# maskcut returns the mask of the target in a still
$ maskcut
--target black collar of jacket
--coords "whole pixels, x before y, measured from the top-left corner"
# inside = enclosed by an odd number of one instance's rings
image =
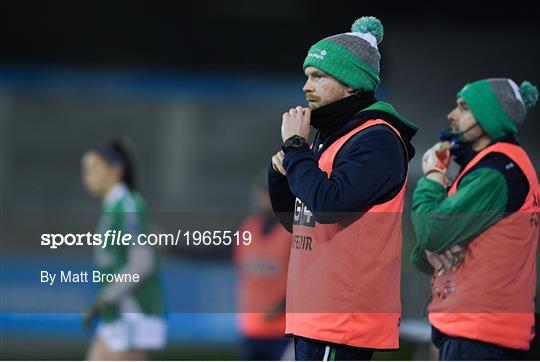
[[[454,160],[460,167],[460,172],[465,168],[480,151],[476,151],[472,148],[472,144],[464,144],[465,149],[458,155],[454,156]],[[508,143],[520,146],[519,142],[515,135],[506,135],[489,143],[486,148],[497,143],[502,142]]]
[[[311,114],[311,125],[316,129],[317,129],[323,138],[331,134],[340,129],[350,121],[351,117],[360,111],[374,104],[376,101],[373,91],[365,92],[358,91],[347,97],[313,110]]]
[[[312,125],[319,130],[314,141],[314,149],[318,158],[323,150],[325,149],[339,138],[365,122],[372,119],[382,119],[398,130],[405,146],[409,161],[415,156],[415,150],[411,143],[412,139],[416,133],[416,129],[409,127],[397,117],[389,113],[378,110],[373,110],[361,111],[376,102],[376,100],[371,92],[371,98],[365,98],[355,101],[351,99],[354,95],[320,108],[312,112]],[[335,109],[337,103],[338,108],[343,105],[349,105],[348,112],[342,112],[331,121],[324,123],[333,127],[317,128],[313,123],[313,114],[319,110],[328,107],[327,109]],[[353,109],[361,106],[362,107],[350,113]],[[316,121],[318,127],[322,126]],[[349,100],[346,102],[342,101]]]

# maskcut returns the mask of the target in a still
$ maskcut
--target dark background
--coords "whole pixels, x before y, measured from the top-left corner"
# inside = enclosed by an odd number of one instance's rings
[[[376,15],[382,20],[388,38],[414,30],[419,37],[433,38],[441,30],[430,27],[437,24],[449,38],[465,33],[462,43],[467,43],[476,31],[508,33],[519,32],[519,37],[532,41],[522,54],[507,54],[507,56],[524,56],[533,58],[538,56],[538,11],[534,1],[501,2],[487,1],[474,2],[434,1],[399,2],[381,1],[316,1],[298,0],[250,1],[246,0],[216,1],[134,1],[107,2],[52,2],[6,1],[1,4],[3,41],[0,51],[3,61],[16,63],[130,67],[181,69],[217,69],[227,71],[296,72],[308,46],[323,37],[347,31],[354,19],[364,15]],[[382,42],[382,54],[386,52],[386,43]],[[437,46],[426,41],[426,47]],[[438,45],[445,46],[441,40]]]
[[[36,267],[55,258],[90,261],[89,249],[70,249],[54,253],[39,246],[39,234],[47,232],[78,232],[91,230],[97,221],[101,204],[87,195],[80,182],[80,158],[84,151],[119,135],[131,139],[139,167],[140,189],[148,204],[154,230],[173,232],[190,222],[210,230],[233,229],[251,209],[250,191],[254,176],[260,174],[280,145],[281,114],[290,107],[304,104],[302,63],[310,45],[324,37],[348,31],[355,18],[366,15],[377,16],[384,24],[385,36],[379,47],[382,58],[379,97],[393,104],[398,111],[421,127],[413,142],[418,152],[410,168],[407,209],[416,180],[421,176],[420,159],[424,151],[437,141],[439,130],[447,126],[446,115],[454,107],[456,94],[467,82],[490,77],[510,77],[519,84],[525,79],[540,86],[539,12],[532,1],[496,2],[285,1],[200,1],[188,2],[142,1],[76,2],[3,1],[0,5],[0,266],[10,262],[24,266],[32,255]],[[404,318],[421,318],[428,294],[428,279],[409,264],[408,257],[415,241],[407,214],[404,223],[402,295]],[[167,263],[211,274],[217,267],[231,269],[228,249],[182,250],[160,250]],[[531,109],[517,135],[540,170],[539,105]],[[58,345],[43,339],[52,358],[81,358],[86,339],[69,355],[58,354]],[[27,355],[10,339],[10,358],[43,358]],[[0,343],[3,333],[20,336],[0,325]],[[27,291],[11,293],[29,300]],[[213,357],[196,353],[191,359]],[[177,351],[172,358],[188,358]]]

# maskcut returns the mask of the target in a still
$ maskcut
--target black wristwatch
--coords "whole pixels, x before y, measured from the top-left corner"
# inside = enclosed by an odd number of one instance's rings
[[[283,142],[281,147],[284,152],[288,152],[286,151],[290,149],[295,149],[302,148],[306,146],[307,146],[307,140],[302,137],[298,135],[295,135],[290,137]]]

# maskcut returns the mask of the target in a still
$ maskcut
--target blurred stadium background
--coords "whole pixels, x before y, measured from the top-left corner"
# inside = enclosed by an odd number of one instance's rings
[[[422,127],[413,142],[418,152],[411,166],[409,197],[420,174],[420,155],[437,140],[439,130],[447,126],[446,115],[455,103],[455,93],[467,82],[488,77],[503,76],[540,85],[539,13],[522,1],[501,8],[491,3],[391,2],[362,3],[355,1],[315,3],[307,0],[262,2],[234,0],[225,2],[54,2],[3,2],[0,6],[3,39],[0,53],[0,359],[81,359],[91,335],[81,327],[81,313],[90,303],[94,290],[83,288],[44,288],[36,284],[38,270],[64,267],[87,268],[92,260],[89,248],[46,250],[38,244],[42,232],[84,232],[94,229],[100,204],[87,196],[80,182],[80,159],[83,152],[116,136],[129,137],[138,160],[140,188],[148,203],[153,230],[172,232],[189,225],[210,230],[234,229],[250,210],[249,193],[253,177],[266,167],[279,146],[281,114],[290,107],[304,104],[302,62],[310,45],[321,38],[346,31],[359,15],[379,16],[386,30],[380,48],[382,56],[380,98],[390,101],[404,115]],[[160,248],[169,307],[169,347],[152,356],[161,359],[237,359],[239,339],[234,317],[235,275],[228,248],[175,248]],[[402,289],[403,318],[413,321],[422,320],[428,294],[428,278],[412,268],[407,259],[415,239],[405,216]],[[518,135],[540,170],[539,106],[531,110]],[[376,358],[428,358],[421,330],[416,338],[404,337],[401,352],[381,355]]]

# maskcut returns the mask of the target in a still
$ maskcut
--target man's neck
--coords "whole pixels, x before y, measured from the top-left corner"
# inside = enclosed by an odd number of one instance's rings
[[[483,135],[483,136],[474,141],[472,147],[474,151],[480,151],[487,147],[492,141],[491,138],[486,135]]]

